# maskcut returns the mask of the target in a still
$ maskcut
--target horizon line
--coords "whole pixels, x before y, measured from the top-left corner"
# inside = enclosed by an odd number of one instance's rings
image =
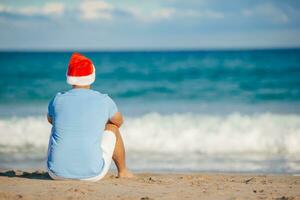
[[[234,47],[206,48],[74,48],[58,49],[44,48],[46,49],[39,48],[35,48],[27,49],[28,48],[21,49],[23,48],[17,49],[1,49],[0,47],[0,52],[72,52],[76,51],[81,52],[168,52],[189,51],[245,51],[266,50],[296,50],[300,49],[300,46],[288,46],[286,47]]]

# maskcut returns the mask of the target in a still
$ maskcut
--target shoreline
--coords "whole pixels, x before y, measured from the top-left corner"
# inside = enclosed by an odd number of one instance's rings
[[[0,199],[43,199],[47,200],[62,199],[124,199],[139,199],[143,200],[160,199],[251,199],[260,199],[291,200],[300,199],[300,176],[277,174],[268,175],[260,174],[226,173],[136,173],[137,177],[133,179],[118,179],[110,172],[105,178],[95,183],[91,182],[69,180],[63,181],[57,181],[51,180],[46,171],[29,171],[11,170],[0,172]]]

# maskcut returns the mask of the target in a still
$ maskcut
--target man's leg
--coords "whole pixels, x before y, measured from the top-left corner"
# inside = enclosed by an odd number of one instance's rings
[[[120,133],[119,129],[116,125],[109,123],[107,124],[106,125],[105,130],[108,130],[114,133],[116,137],[116,142],[114,152],[112,157],[115,163],[118,170],[118,177],[125,177],[129,178],[134,176],[133,175],[127,168],[126,165],[125,154],[125,150],[123,140]]]

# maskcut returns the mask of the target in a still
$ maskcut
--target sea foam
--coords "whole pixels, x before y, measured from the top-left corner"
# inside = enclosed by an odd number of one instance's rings
[[[300,116],[289,114],[282,115],[269,113],[265,113],[254,115],[246,115],[235,113],[224,116],[192,114],[193,113],[163,115],[156,113],[150,113],[142,116],[134,117],[125,117],[125,123],[121,130],[128,151],[141,152],[170,153],[190,153],[217,154],[253,153],[262,154],[278,154],[291,155],[300,153]],[[15,117],[13,118],[5,118],[0,119],[0,153],[19,153],[29,151],[40,153],[46,152],[51,126],[47,121],[45,117]]]

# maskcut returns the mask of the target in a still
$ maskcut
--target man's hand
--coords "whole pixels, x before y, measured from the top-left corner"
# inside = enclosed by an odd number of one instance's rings
[[[123,117],[121,113],[119,112],[118,112],[107,122],[110,123],[111,123],[115,125],[120,128],[123,123]]]
[[[47,114],[47,119],[50,124],[52,124],[52,118],[48,115]]]

